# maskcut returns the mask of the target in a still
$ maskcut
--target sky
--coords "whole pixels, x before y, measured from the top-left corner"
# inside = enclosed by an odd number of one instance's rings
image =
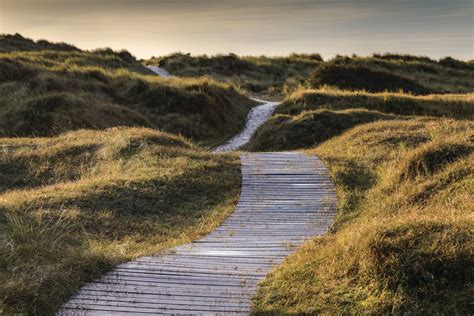
[[[465,60],[474,59],[474,0],[270,0],[18,0],[0,0],[0,33],[19,33],[26,37],[71,43],[83,49],[106,47],[128,50],[139,58],[147,58],[175,52],[198,54],[235,53],[241,55],[285,55],[293,52],[304,53],[319,53],[327,59],[337,54],[348,55],[367,55],[386,52],[415,54],[438,58],[449,56]]]

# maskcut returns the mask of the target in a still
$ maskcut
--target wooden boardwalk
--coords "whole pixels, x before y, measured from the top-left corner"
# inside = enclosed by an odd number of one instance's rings
[[[86,285],[67,303],[59,310],[58,315],[117,314],[248,314],[251,310],[251,299],[256,290],[257,282],[304,241],[312,236],[324,234],[331,225],[336,209],[336,197],[334,185],[328,171],[317,157],[293,152],[272,153],[245,153],[241,154],[243,184],[240,199],[233,214],[213,232],[201,240],[172,249],[161,255],[144,257],[121,265],[94,282]]]

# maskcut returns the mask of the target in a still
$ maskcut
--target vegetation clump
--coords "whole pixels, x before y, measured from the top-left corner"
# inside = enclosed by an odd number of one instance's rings
[[[474,144],[464,144],[455,142],[453,143],[441,143],[443,144],[431,143],[426,145],[411,153],[404,161],[404,165],[400,167],[400,180],[414,179],[417,177],[425,177],[433,174],[445,165],[455,162],[457,160],[469,155],[470,153],[474,152]]]
[[[429,90],[410,79],[406,78],[383,71],[373,70],[367,67],[359,66],[331,64],[323,64],[317,68],[311,75],[308,80],[310,88],[319,88],[326,85],[348,90],[365,90],[371,92],[376,92],[393,91],[391,92],[404,91],[416,94],[429,94]]]
[[[372,111],[402,115],[428,116],[445,117],[461,119],[474,119],[474,93],[460,94],[435,94],[424,96],[417,96],[401,93],[370,93],[362,91],[350,91],[326,87],[319,89],[300,89],[289,95],[275,111],[274,113],[296,115],[304,111],[320,109],[339,110],[358,108],[363,108]]]
[[[474,73],[474,68],[469,62],[459,61],[449,57],[436,61],[427,57],[391,54],[375,54],[370,57],[348,56],[338,56],[319,65],[308,78],[307,85],[311,88],[318,88],[327,85],[341,89],[354,90],[364,90],[370,92],[397,92],[402,91],[413,94],[422,95],[432,93],[463,93],[474,92],[474,84],[472,80]]]
[[[33,41],[33,40],[23,37],[20,33],[16,33],[12,35],[8,34],[0,34],[0,52],[25,51],[55,50],[66,51],[79,51],[79,49],[72,45],[64,43],[54,43],[44,40]]]

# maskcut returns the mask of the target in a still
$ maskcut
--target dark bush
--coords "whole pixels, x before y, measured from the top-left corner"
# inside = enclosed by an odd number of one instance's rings
[[[324,85],[334,86],[342,89],[353,90],[365,90],[371,92],[378,92],[389,91],[396,92],[401,90],[416,94],[427,94],[431,92],[428,89],[412,80],[407,78],[402,77],[386,72],[372,69],[362,66],[356,66],[331,63],[318,66],[310,76],[307,83],[313,88],[318,88]]]
[[[21,80],[25,79],[30,76],[34,73],[31,69],[17,62],[7,58],[2,58],[0,61],[0,82],[13,81]]]
[[[76,106],[79,102],[66,93],[51,93],[53,94],[48,94],[37,97],[34,98],[27,103],[27,107],[29,108],[31,112],[36,113],[40,113],[53,112],[62,107],[67,107]]]
[[[446,57],[439,60],[439,64],[445,67],[453,68],[454,69],[458,69],[462,70],[463,69],[469,68],[469,64],[466,63],[462,61],[457,60],[451,57]]]
[[[430,58],[425,56],[420,56],[406,55],[398,54],[387,53],[383,54],[373,54],[373,57],[381,59],[392,60],[400,60],[406,62],[411,62],[432,63],[436,63],[436,61]]]
[[[221,72],[225,74],[239,72],[250,69],[254,68],[253,65],[249,62],[241,59],[237,56],[233,54],[217,56],[212,59],[213,66],[216,70]]]
[[[136,58],[129,52],[126,50],[121,50],[121,51],[117,53],[117,56],[121,58],[123,61],[127,62],[132,63],[136,62]]]

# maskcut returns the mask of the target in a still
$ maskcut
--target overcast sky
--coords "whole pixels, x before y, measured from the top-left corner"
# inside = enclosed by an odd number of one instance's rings
[[[449,55],[461,59],[474,59],[474,15],[473,0],[285,0],[70,0],[0,0],[0,33],[20,33],[27,37],[72,43],[81,48],[88,49],[107,46],[116,49],[126,48],[137,56],[143,58],[177,51],[208,54],[232,52],[247,55],[280,55],[295,52],[319,52],[326,58],[338,54],[351,54],[366,55],[376,52],[395,52],[426,55],[435,58]]]

